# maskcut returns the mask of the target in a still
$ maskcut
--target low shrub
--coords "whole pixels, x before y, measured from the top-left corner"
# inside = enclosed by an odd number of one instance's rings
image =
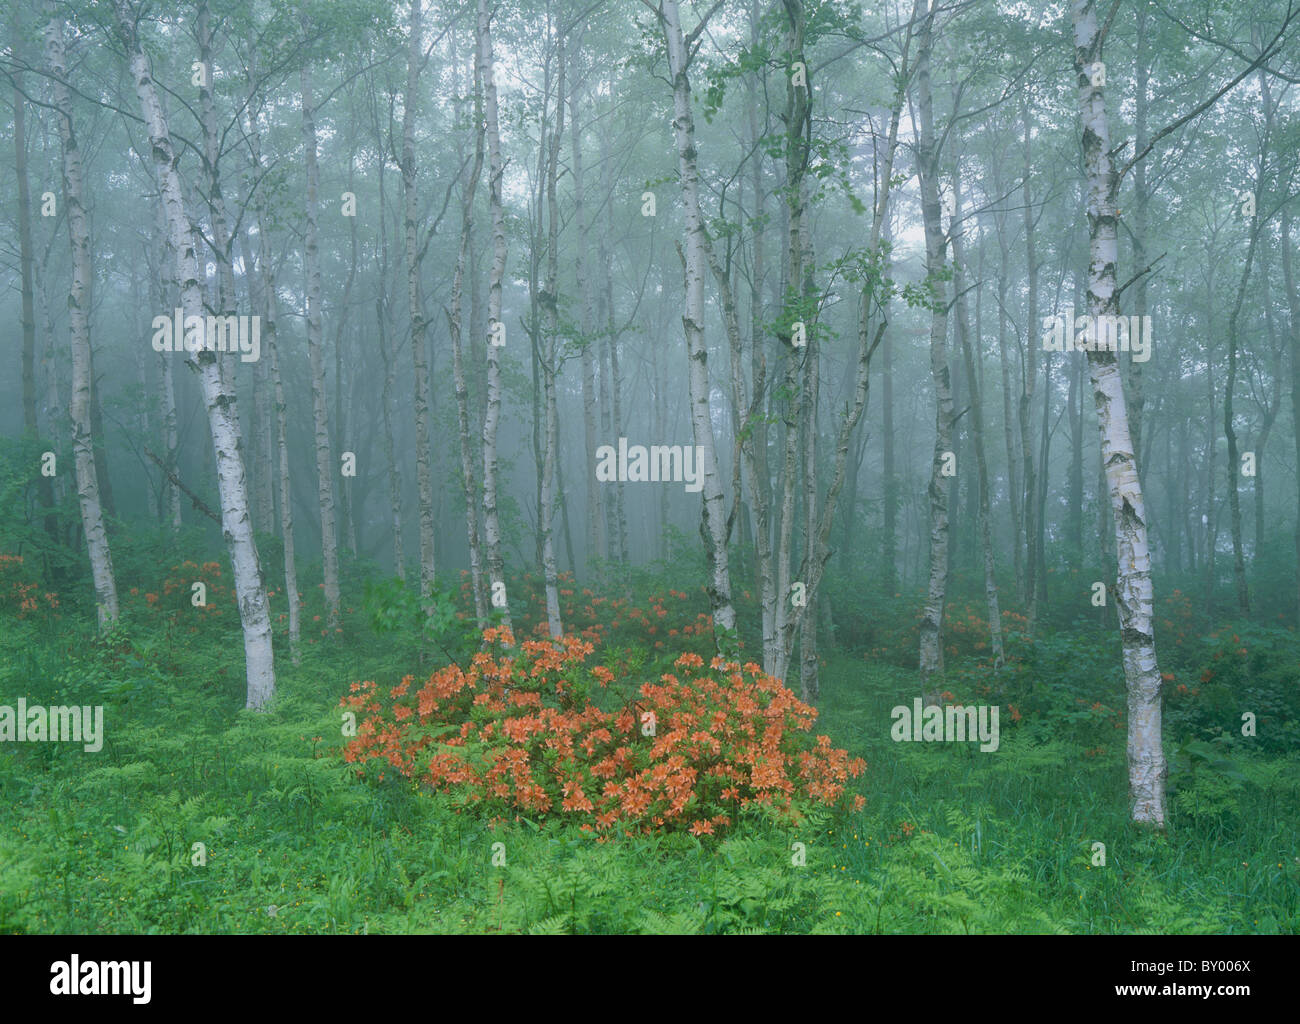
[[[865,771],[865,762],[831,746],[829,736],[807,737],[818,713],[757,665],[704,659],[692,651],[678,657],[671,672],[604,708],[591,699],[615,682],[608,666],[586,664],[596,645],[572,634],[555,641],[528,640],[516,647],[510,631],[496,626],[483,631],[484,646],[465,667],[453,662],[435,671],[421,687],[409,675],[385,694],[373,681],[356,682],[339,703],[362,719],[342,756],[349,763],[377,762],[381,780],[390,767],[423,786],[452,794],[460,805],[477,805],[492,815],[559,816],[589,831],[688,831],[696,835],[718,834],[733,825],[738,814],[751,809],[780,820],[797,820],[811,804],[863,806],[862,796],[846,799],[846,782]]]

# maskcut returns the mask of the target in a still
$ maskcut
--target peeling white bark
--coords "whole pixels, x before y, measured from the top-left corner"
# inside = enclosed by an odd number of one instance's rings
[[[723,642],[719,633],[734,634],[737,619],[732,603],[728,561],[726,511],[716,456],[709,398],[710,393],[704,325],[705,310],[704,289],[708,242],[701,211],[693,119],[687,70],[690,58],[684,41],[677,0],[664,0],[661,11],[674,97],[674,127],[686,225],[685,272],[685,306],[682,318],[688,349],[688,389],[695,446],[704,465],[702,531],[709,575],[709,592],[716,643]]]
[[[72,117],[61,19],[53,13],[52,4],[45,32],[46,56],[52,75],[51,82],[61,145],[64,200],[72,257],[72,272],[68,301],[69,327],[72,361],[72,385],[69,408],[77,492],[95,592],[98,626],[103,630],[119,617],[119,607],[109,542],[102,512],[91,425],[91,361],[89,307],[93,271],[89,243],[89,232],[83,202],[81,155]]]
[[[262,710],[275,690],[272,639],[267,599],[248,509],[247,490],[234,393],[226,388],[214,353],[205,350],[191,354],[191,364],[197,371],[207,411],[217,471],[223,532],[229,552],[244,640],[247,680],[247,707]],[[177,275],[185,317],[201,315],[203,311],[193,226],[185,209],[182,186],[165,115],[137,35],[133,12],[126,0],[115,0],[116,26],[125,50],[149,137],[177,265]]]
[[[502,287],[507,255],[505,238],[502,191],[503,175],[489,8],[488,0],[477,0],[477,37],[479,72],[484,91],[484,123],[489,159],[489,202],[491,218],[493,255],[489,277],[488,308],[489,332],[501,324]],[[484,508],[484,538],[487,549],[488,576],[491,587],[504,595],[498,609],[503,613],[503,623],[508,630],[512,625],[508,595],[504,585],[504,566],[498,507],[497,482],[498,473],[497,434],[501,410],[500,346],[488,343],[487,396],[483,430]]]
[[[1152,629],[1153,592],[1145,507],[1130,434],[1119,365],[1114,352],[1089,345],[1088,358],[1099,422],[1102,462],[1112,508],[1118,567],[1115,590],[1128,695],[1128,762],[1133,821],[1164,827],[1166,763],[1161,740],[1161,682]],[[1102,315],[1117,315],[1116,270],[1118,248],[1116,194],[1118,183],[1110,158],[1111,145],[1103,89],[1092,84],[1092,65],[1101,59],[1101,41],[1094,0],[1071,0],[1076,72],[1086,178],[1090,249],[1087,302],[1091,325]]]

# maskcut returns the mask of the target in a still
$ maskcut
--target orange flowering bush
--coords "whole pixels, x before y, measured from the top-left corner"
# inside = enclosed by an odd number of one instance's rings
[[[38,581],[25,569],[23,555],[0,554],[0,611],[11,612],[19,619],[42,609],[52,612],[59,607],[58,594],[42,590]]]
[[[170,567],[167,576],[160,581],[160,587],[142,592],[138,587],[129,588],[129,601],[145,612],[170,620],[180,620],[182,616],[192,616],[190,632],[198,632],[198,621],[230,617],[232,612],[236,622],[238,615],[237,598],[233,587],[225,581],[221,564],[213,560],[199,564],[190,559]],[[204,584],[204,604],[193,605],[194,583]]]
[[[756,665],[705,659],[691,651],[680,656],[670,672],[621,700],[609,693],[614,674],[604,666],[587,664],[596,646],[572,634],[557,640],[526,640],[516,648],[509,630],[491,627],[468,666],[446,665],[418,687],[410,675],[385,693],[373,682],[355,682],[339,705],[358,714],[357,735],[344,747],[343,760],[361,765],[376,761],[421,785],[452,794],[461,805],[482,807],[485,813],[557,816],[599,833],[683,829],[699,836],[724,831],[746,808],[764,809],[780,818],[798,819],[801,803],[845,804],[847,782],[865,771],[865,762],[831,746],[829,736],[809,737],[817,712]],[[601,690],[609,697],[606,709],[590,698]],[[857,795],[850,803],[860,809],[864,799]]]

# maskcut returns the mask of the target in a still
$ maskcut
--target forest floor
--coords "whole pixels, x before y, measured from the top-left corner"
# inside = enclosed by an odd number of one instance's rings
[[[972,744],[892,742],[890,710],[916,692],[915,672],[860,655],[834,654],[825,660],[817,729],[869,765],[849,789],[867,798],[861,812],[811,811],[797,827],[744,818],[723,838],[670,834],[605,839],[553,821],[489,823],[398,777],[365,780],[339,758],[339,699],[351,679],[398,679],[402,654],[390,645],[328,637],[305,648],[302,666],[281,669],[277,701],[265,715],[243,711],[236,635],[204,631],[188,636],[127,624],[106,640],[30,620],[9,620],[0,631],[0,692],[54,705],[101,694],[107,723],[103,751],[91,756],[72,743],[6,743],[0,753],[0,933],[636,932],[1300,933],[1300,761],[1295,752],[1186,744],[1174,753],[1170,826],[1162,836],[1128,824],[1123,734],[1117,714],[1099,704],[1045,716],[1028,710],[1054,694],[1020,680],[1027,703],[1004,721],[996,757]],[[1056,640],[1059,658],[1078,660],[1074,640]]]

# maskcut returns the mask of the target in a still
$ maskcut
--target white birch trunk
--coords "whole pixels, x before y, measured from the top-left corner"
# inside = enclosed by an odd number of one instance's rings
[[[703,285],[706,271],[707,240],[700,205],[694,130],[687,70],[690,59],[683,36],[677,0],[664,0],[661,11],[674,95],[674,126],[686,224],[685,279],[686,298],[682,320],[687,342],[689,367],[688,386],[694,439],[698,457],[704,461],[702,532],[709,575],[709,591],[716,645],[722,647],[725,636],[735,635],[736,618],[731,596],[728,562],[726,510],[716,457],[709,401],[710,394],[704,326],[705,306]]]
[[[175,382],[172,363],[174,353],[160,352],[158,356],[163,438],[166,450],[166,465],[169,471],[175,472],[177,463],[179,439]],[[164,210],[160,204],[156,209],[158,237],[162,240],[163,254],[159,285],[163,300],[161,308],[174,309],[179,296],[175,281],[176,256],[174,252]],[[181,489],[164,474],[164,520],[174,534],[182,527]]]
[[[983,561],[986,605],[994,670],[1001,671],[1004,661],[999,598],[995,575],[995,565],[990,517],[990,489],[985,447],[982,383],[976,371],[976,354],[973,350],[979,343],[978,335],[971,332],[967,302],[964,293],[964,263],[962,245],[962,231],[953,232],[952,242],[954,265],[953,292],[957,296],[956,311],[957,331],[971,392],[972,428],[978,479],[978,526]],[[960,168],[954,174],[954,213],[956,220],[961,220]]]
[[[230,556],[244,639],[247,681],[247,707],[264,709],[275,689],[271,628],[266,594],[248,510],[247,490],[234,394],[225,388],[214,354],[205,350],[191,354],[191,361],[198,374],[207,411],[217,469],[223,532]],[[202,298],[197,266],[193,228],[184,206],[183,191],[165,115],[138,38],[133,12],[126,0],[115,0],[117,29],[125,50],[149,137],[176,259],[184,316],[202,316]]]
[[[595,478],[597,438],[596,411],[597,396],[596,391],[593,325],[593,304],[591,282],[587,267],[589,242],[582,159],[581,133],[578,115],[577,89],[570,97],[570,134],[575,216],[579,239],[575,260],[575,271],[581,304],[581,328],[583,337],[581,347],[582,396],[586,455],[587,530],[587,558],[604,560],[608,557],[605,523],[605,510],[600,483]]]
[[[488,576],[493,592],[493,603],[503,614],[503,623],[507,629],[512,628],[508,595],[505,586],[497,491],[497,433],[501,411],[500,346],[493,344],[491,336],[501,324],[502,284],[506,261],[506,248],[502,195],[504,170],[501,157],[497,99],[488,0],[478,0],[476,20],[479,72],[484,91],[484,123],[489,159],[489,191],[493,254],[489,278],[488,304],[487,395],[483,431],[484,507],[484,538],[487,550]]]
[[[936,431],[929,490],[930,562],[927,596],[920,628],[919,664],[925,703],[939,704],[939,680],[943,674],[942,625],[946,599],[949,536],[948,507],[949,479],[942,472],[947,453],[952,450],[953,401],[948,367],[946,293],[940,275],[944,267],[947,244],[941,219],[929,68],[932,49],[932,31],[935,11],[931,10],[920,24],[916,88],[918,123],[917,162],[926,244],[926,270],[933,290],[930,335],[930,367],[936,398]]]
[[[406,258],[408,310],[410,315],[416,437],[417,492],[419,532],[421,596],[427,598],[432,592],[435,582],[435,542],[434,493],[430,441],[431,432],[428,369],[425,345],[427,324],[424,312],[419,273],[421,260],[418,243],[418,204],[414,142],[414,129],[417,106],[417,89],[422,56],[422,21],[421,0],[412,0],[408,50],[406,89],[404,99],[402,169],[404,192],[404,227]]]
[[[337,528],[333,480],[334,464],[329,433],[323,350],[323,331],[321,315],[322,285],[319,257],[319,229],[317,139],[311,72],[304,66],[300,77],[303,134],[307,183],[304,266],[307,283],[307,335],[312,386],[314,445],[318,483],[318,502],[320,511],[325,601],[328,625],[332,629],[340,624],[340,595]]]
[[[395,573],[400,580],[406,580],[402,517],[401,477],[395,455],[394,427],[395,359],[389,332],[391,326],[387,293],[389,258],[387,223],[387,195],[385,185],[385,161],[381,160],[377,169],[380,204],[380,269],[378,291],[376,302],[376,316],[380,353],[385,367],[381,399],[384,434],[384,445],[390,504],[390,515]],[[382,149],[382,138],[376,123],[377,146]]]
[[[293,521],[290,463],[287,439],[287,408],[278,357],[277,327],[278,309],[275,280],[271,267],[269,240],[259,204],[258,221],[260,252],[259,266],[262,278],[265,326],[264,337],[269,366],[270,383],[273,390],[280,503],[280,525],[283,547],[285,586],[291,659],[294,665],[300,664],[301,602],[297,579]]]
[[[45,32],[46,56],[52,75],[51,82],[61,145],[64,200],[72,255],[72,271],[68,302],[72,365],[72,384],[69,410],[78,498],[96,595],[97,622],[102,631],[118,618],[119,607],[109,542],[101,506],[91,427],[91,360],[89,314],[92,268],[88,227],[83,203],[81,154],[73,125],[67,75],[62,19],[53,13],[52,4]]]
[[[1166,763],[1161,740],[1161,682],[1152,629],[1153,593],[1145,507],[1130,436],[1117,354],[1091,346],[1088,357],[1099,422],[1102,462],[1112,507],[1118,567],[1115,592],[1128,694],[1128,765],[1133,821],[1164,827]],[[1118,184],[1111,162],[1109,127],[1102,86],[1092,85],[1094,63],[1103,59],[1095,0],[1072,0],[1071,7],[1087,192],[1087,213],[1090,231],[1090,257],[1088,285],[1089,342],[1096,339],[1096,316],[1118,314],[1116,271],[1118,250],[1116,196]]]
[[[548,225],[546,276],[542,301],[544,312],[544,332],[542,350],[545,416],[544,456],[539,509],[542,546],[542,562],[548,629],[552,638],[559,638],[563,632],[559,606],[558,579],[554,542],[555,487],[558,425],[556,382],[558,358],[558,205],[556,193],[558,154],[564,130],[565,58],[563,36],[558,36],[558,76],[555,127],[551,134],[545,179]]]
[[[472,588],[477,626],[480,632],[490,624],[484,583],[477,503],[479,491],[475,461],[471,444],[469,395],[463,355],[462,324],[463,285],[473,229],[474,203],[484,158],[484,134],[476,127],[481,123],[482,111],[481,88],[475,69],[475,156],[462,201],[462,223],[456,268],[453,282],[451,307],[448,313],[449,331],[452,343],[454,383],[457,408],[463,487],[466,505],[466,523]]]

